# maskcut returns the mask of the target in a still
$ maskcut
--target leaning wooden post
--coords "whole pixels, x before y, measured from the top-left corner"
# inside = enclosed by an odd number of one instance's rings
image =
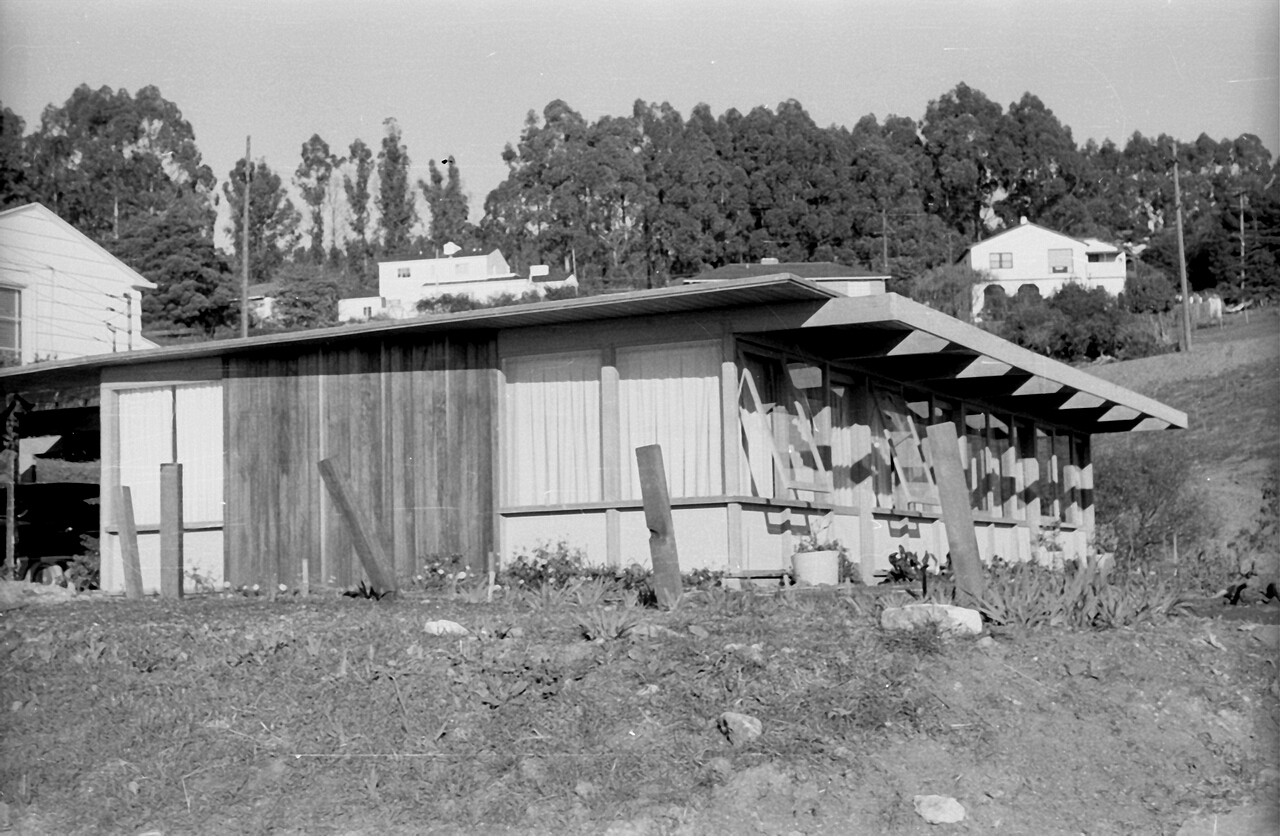
[[[183,596],[184,562],[182,475],[182,463],[161,463],[160,468],[160,509],[161,513],[160,534],[160,589],[162,598],[179,599]]]
[[[660,444],[636,448],[636,453],[646,524],[650,532],[649,543],[653,567],[654,589],[659,605],[669,609],[676,605],[682,593],[682,586],[666,475]]]
[[[974,605],[981,599],[983,592],[982,564],[977,544],[970,504],[969,494],[959,453],[958,440],[954,425],[949,422],[928,426],[927,431],[951,557],[951,562],[960,605]]]
[[[136,526],[130,488],[123,485],[120,489],[120,511],[118,526],[122,557],[126,597],[132,599],[139,599],[143,597],[143,588],[138,550]]]
[[[318,463],[321,475],[330,495],[351,532],[354,548],[375,592],[381,594],[390,594],[396,591],[394,576],[384,569],[389,564],[381,544],[367,515],[359,509],[346,481],[338,471],[334,458],[327,458]]]

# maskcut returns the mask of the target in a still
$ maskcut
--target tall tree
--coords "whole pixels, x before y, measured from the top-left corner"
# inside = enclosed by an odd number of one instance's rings
[[[211,199],[214,180],[212,172],[202,161],[191,127],[175,104],[165,99],[156,86],[143,87],[135,96],[105,87],[95,90],[81,84],[62,107],[47,106],[42,116],[40,129],[29,139],[33,196],[87,234],[100,240],[118,235],[121,223],[136,215],[160,212],[182,195],[193,194],[205,200]]]
[[[467,195],[463,192],[460,173],[455,158],[451,155],[443,161],[446,168],[444,173],[437,167],[434,158],[428,164],[429,174],[428,181],[418,180],[417,185],[422,192],[430,213],[430,226],[427,239],[433,250],[438,251],[449,241],[467,249],[475,243],[476,230],[468,221],[469,208]]]
[[[0,209],[29,202],[29,191],[26,172],[27,166],[24,145],[24,136],[25,124],[23,119],[8,108],[0,104]]]
[[[332,153],[328,144],[316,133],[301,147],[301,161],[295,173],[294,180],[309,210],[310,218],[310,253],[313,261],[319,263],[325,260],[324,233],[324,205],[329,192],[329,186],[334,170],[344,162]]]
[[[1086,208],[1076,193],[1083,175],[1083,162],[1070,132],[1038,98],[1028,92],[1017,102],[1010,105],[997,130],[1001,152],[1005,156],[999,166],[1005,197],[995,204],[995,209],[1007,226],[1013,226],[1021,216],[1071,235],[1093,234],[1094,230]]]
[[[410,159],[402,139],[400,128],[394,118],[389,118],[384,121],[385,132],[378,157],[379,189],[377,199],[382,250],[387,257],[394,258],[409,254],[412,228],[417,223],[417,214],[409,177]]]
[[[204,201],[190,197],[173,202],[164,212],[154,215],[137,215],[123,223],[119,239],[107,242],[112,253],[158,286],[143,295],[141,310],[144,328],[151,330],[182,328],[199,330],[210,336],[221,326],[232,324],[236,315],[238,295],[233,276],[213,242],[214,212]]]
[[[374,168],[372,150],[358,137],[350,144],[348,161],[354,168],[354,179],[349,175],[344,175],[344,189],[350,212],[350,227],[353,237],[347,243],[348,260],[355,265],[358,272],[367,273],[370,254],[368,235],[369,229],[371,196],[369,185]]]
[[[251,176],[249,210],[249,234],[250,276],[254,282],[269,281],[295,246],[299,238],[298,227],[301,219],[288,195],[281,178],[263,161],[257,161],[248,172]],[[226,229],[231,234],[237,262],[243,257],[244,235],[244,194],[246,174],[245,159],[239,159],[223,185],[223,193],[229,206],[232,225]]]
[[[1005,178],[1005,161],[1009,159],[1009,150],[1001,129],[1002,109],[983,94],[963,83],[928,105],[921,129],[928,153],[933,162],[936,181],[933,210],[967,241],[977,240],[985,228],[985,213],[989,211]]]

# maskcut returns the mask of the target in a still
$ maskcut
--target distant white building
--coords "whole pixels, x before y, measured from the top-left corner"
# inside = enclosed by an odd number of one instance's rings
[[[488,301],[503,295],[519,297],[531,291],[543,296],[551,287],[578,286],[574,275],[562,281],[547,281],[548,269],[544,266],[536,265],[530,268],[530,276],[522,279],[513,272],[501,252],[497,249],[485,255],[379,262],[379,295],[374,297],[359,297],[339,300],[338,318],[340,322],[367,320],[376,317],[400,319],[416,316],[418,301],[445,295],[467,296],[480,301]]]
[[[157,287],[43,205],[30,204],[0,212],[0,358],[25,364],[38,360],[63,360],[77,357],[157,347],[141,335],[141,292]]]
[[[1125,254],[1115,246],[1093,238],[1077,239],[1024,220],[1019,225],[1003,231],[971,246],[962,256],[974,270],[986,272],[992,280],[974,287],[973,312],[976,317],[982,309],[988,287],[998,287],[1012,298],[1024,284],[1033,286],[1043,298],[1052,295],[1068,283],[1077,283],[1088,289],[1102,287],[1112,295],[1119,295],[1124,289],[1126,270]]]

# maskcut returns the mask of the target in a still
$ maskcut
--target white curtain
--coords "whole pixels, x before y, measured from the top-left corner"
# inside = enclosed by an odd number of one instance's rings
[[[855,424],[854,415],[854,401],[855,393],[860,395],[862,390],[852,384],[832,382],[831,386],[833,417],[831,436],[831,451],[833,490],[829,500],[838,505],[853,506],[857,504],[853,469],[858,464],[854,441]]]
[[[623,464],[622,499],[641,499],[641,491],[635,449],[645,445],[660,444],[671,497],[699,497],[719,495],[722,491],[722,451],[720,374],[721,364],[719,342],[702,342],[661,346],[619,349],[616,360],[619,379],[619,453]]]
[[[601,360],[598,351],[513,358],[503,363],[506,377],[506,415],[507,505],[550,505],[601,500],[600,401]]]
[[[183,465],[183,522],[221,522],[223,518],[223,427],[222,384],[218,382],[178,385],[174,391],[177,431],[177,461]]]
[[[173,462],[173,396],[171,387],[153,387],[119,392],[120,485],[130,488],[135,521],[138,526],[157,526],[160,521],[159,464]]]

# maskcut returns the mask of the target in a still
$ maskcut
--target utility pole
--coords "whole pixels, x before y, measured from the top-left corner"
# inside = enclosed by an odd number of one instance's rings
[[[248,292],[249,280],[249,249],[250,197],[252,174],[252,164],[250,156],[250,135],[246,139],[244,200],[243,217],[243,240],[241,296],[241,322],[240,335],[243,339],[248,336],[249,320]]]
[[[1180,280],[1182,299],[1182,338],[1181,351],[1188,352],[1191,347],[1190,301],[1186,271],[1184,238],[1178,164],[1175,157],[1174,166],[1174,178],[1179,260]]]
[[[1239,207],[1240,243],[1240,285],[1242,294],[1245,286],[1245,264],[1246,256],[1245,233],[1244,210],[1244,193],[1242,189],[1239,198],[1240,202]]]
[[[882,209],[882,257],[883,271],[887,274],[889,269],[888,264],[888,250],[887,227],[887,213],[885,209]]]

